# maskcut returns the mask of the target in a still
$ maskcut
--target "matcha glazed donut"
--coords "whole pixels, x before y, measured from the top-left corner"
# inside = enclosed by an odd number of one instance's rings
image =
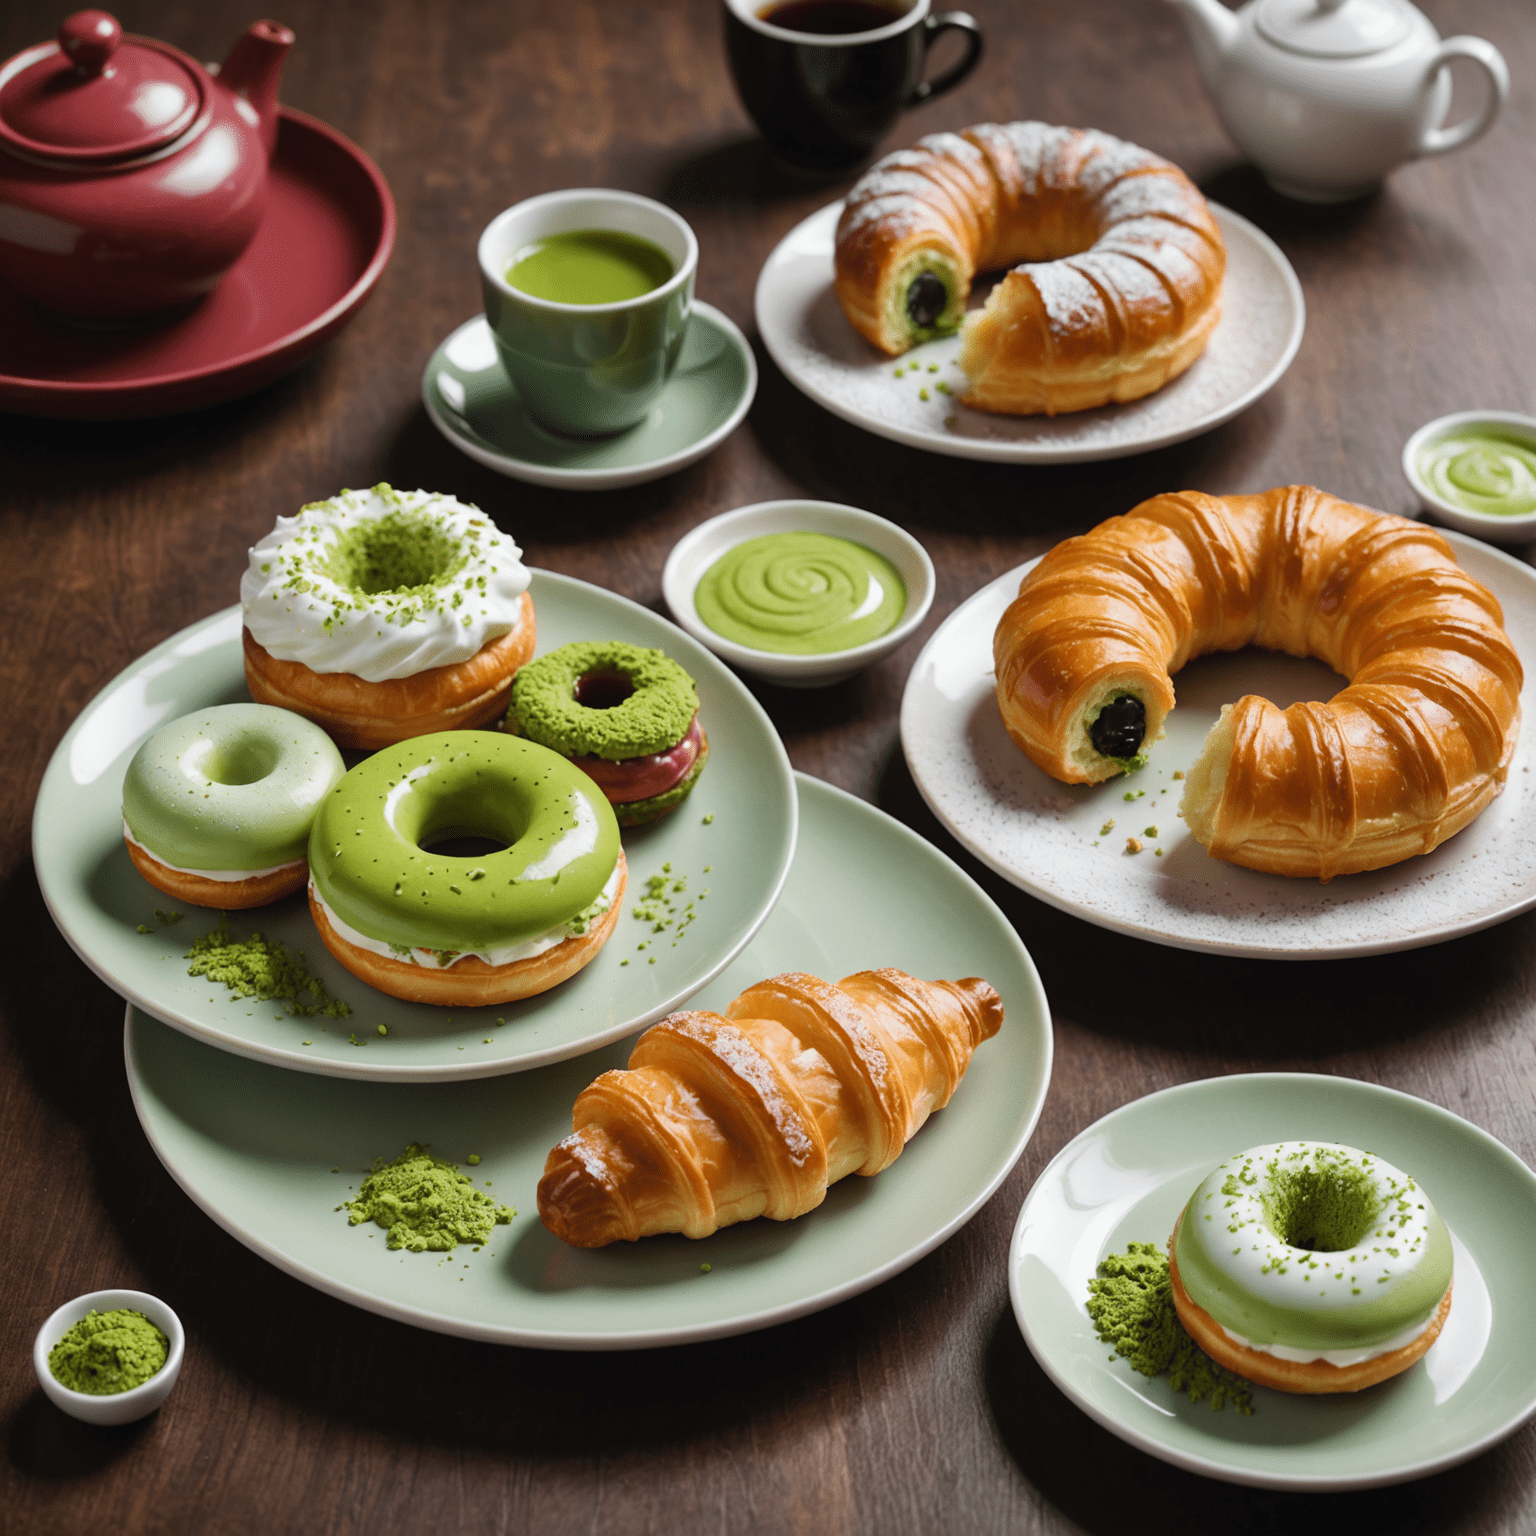
[[[363,981],[394,996],[422,1003],[481,1006],[513,1001],[547,990],[585,966],[608,939],[622,906],[627,870],[612,809],[588,779],[560,756],[536,745],[489,731],[454,731],[410,739],[373,755],[348,773],[321,804],[310,838],[310,911],[323,940],[336,958]],[[433,846],[466,836],[502,843],[500,850],[466,857]]]
[[[612,804],[620,826],[642,825],[670,812],[688,796],[708,760],[708,741],[698,721],[699,701],[692,676],[660,650],[614,641],[570,643],[525,666],[516,677],[504,729],[559,752],[592,778]]]
[[[137,869],[154,888],[179,900],[225,910],[264,906],[304,887],[310,829],[321,801],[346,773],[341,755],[322,729],[292,712],[259,703],[214,706],[173,720],[152,734],[139,748],[127,768],[123,790],[123,830],[128,852]]]

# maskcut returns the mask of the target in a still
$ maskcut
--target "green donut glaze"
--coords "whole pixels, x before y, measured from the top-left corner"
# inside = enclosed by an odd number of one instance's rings
[[[613,763],[667,751],[685,736],[700,705],[691,675],[661,651],[615,641],[569,643],[519,670],[505,722],[506,729],[567,756],[594,755]],[[616,674],[628,679],[635,691],[613,708],[589,708],[576,701],[576,687],[581,677],[593,674]]]
[[[248,703],[212,707],[171,721],[144,741],[128,766],[123,789],[123,818],[134,839],[159,860],[178,869],[225,872],[266,870],[304,858],[317,807],[347,771],[339,752],[324,731],[306,719],[278,707]]]
[[[1178,1268],[1188,1294],[1222,1326],[1256,1344],[1323,1350],[1371,1348],[1430,1318],[1453,1277],[1453,1251],[1448,1231],[1430,1201],[1412,1180],[1373,1155],[1333,1144],[1281,1143],[1237,1155],[1209,1175],[1187,1204],[1174,1247]]]
[[[319,897],[342,921],[362,934],[390,946],[449,952],[483,952],[537,938],[576,916],[597,900],[614,870],[621,845],[612,807],[586,776],[562,757],[534,743],[486,731],[458,731],[418,737],[379,752],[349,772],[322,803],[309,843],[311,874]],[[510,846],[484,857],[466,858],[426,852],[421,844],[457,836],[482,836],[503,840]]]

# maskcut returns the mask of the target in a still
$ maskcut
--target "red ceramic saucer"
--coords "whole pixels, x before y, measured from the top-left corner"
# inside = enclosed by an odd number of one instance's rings
[[[314,117],[284,107],[271,174],[267,213],[252,245],[215,291],[188,313],[167,324],[141,331],[111,332],[77,330],[48,319],[8,290],[0,287],[0,410],[57,418],[98,419],[168,414],[229,400],[261,387],[301,363],[342,328],[367,298],[391,254],[397,224],[393,200],[382,174],[364,152]]]

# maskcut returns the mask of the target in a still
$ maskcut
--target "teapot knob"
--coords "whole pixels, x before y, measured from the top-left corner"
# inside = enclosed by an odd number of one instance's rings
[[[102,73],[122,40],[122,28],[114,17],[102,10],[88,9],[74,13],[65,20],[58,33],[58,41],[61,48],[83,75],[96,75]]]

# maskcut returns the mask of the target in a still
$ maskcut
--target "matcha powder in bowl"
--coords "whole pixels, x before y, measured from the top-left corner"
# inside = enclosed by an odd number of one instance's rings
[[[387,1230],[390,1250],[449,1252],[461,1243],[482,1247],[498,1224],[508,1224],[517,1212],[479,1191],[455,1164],[432,1157],[426,1146],[413,1142],[393,1161],[376,1160],[364,1178],[358,1196],[335,1208],[347,1211],[349,1223],[354,1226],[372,1221]]]

